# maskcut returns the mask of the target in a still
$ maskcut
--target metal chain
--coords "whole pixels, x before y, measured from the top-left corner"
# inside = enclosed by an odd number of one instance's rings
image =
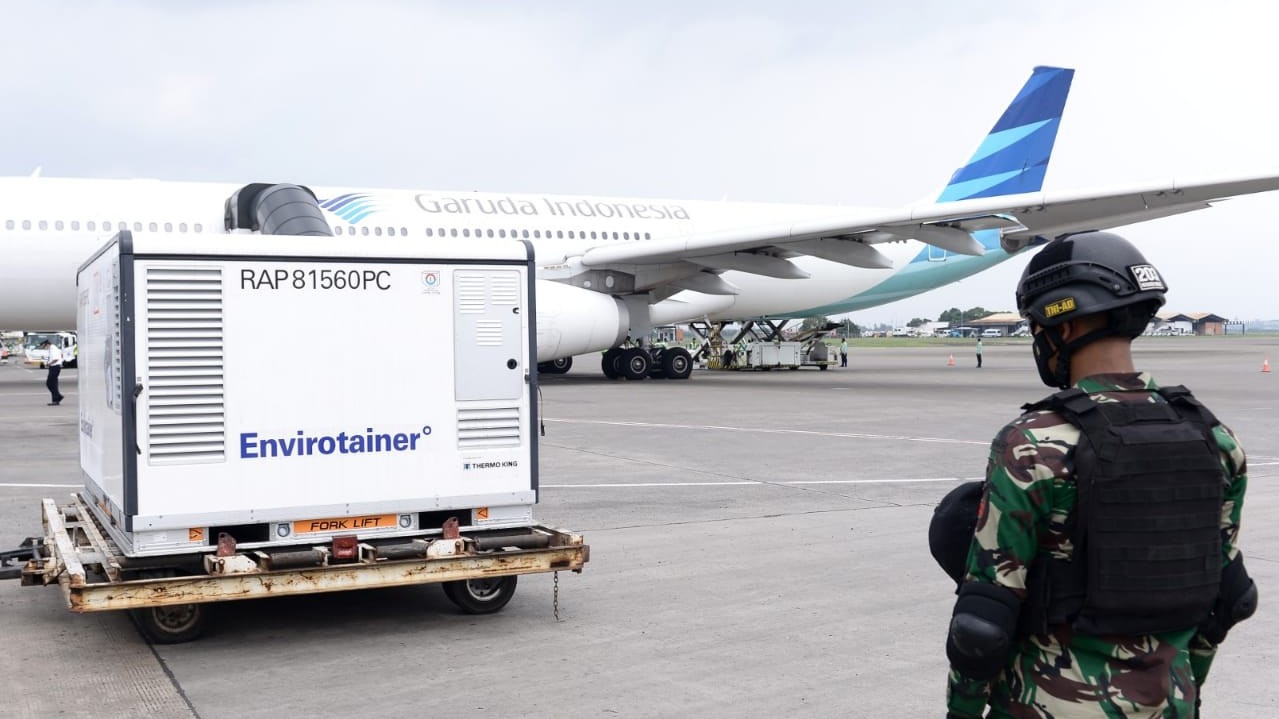
[[[558,572],[553,572],[553,605],[554,617],[557,622],[560,621],[558,596],[559,590]]]

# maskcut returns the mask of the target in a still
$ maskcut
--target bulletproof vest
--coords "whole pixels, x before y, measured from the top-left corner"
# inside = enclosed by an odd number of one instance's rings
[[[1182,386],[1157,389],[1165,402],[1096,402],[1076,387],[1060,392],[1028,408],[1055,410],[1082,431],[1072,455],[1077,502],[1067,524],[1074,546],[1072,562],[1044,557],[1031,566],[1022,631],[1042,634],[1050,625],[1069,624],[1079,633],[1091,635],[1142,635],[1195,627],[1209,615],[1218,591],[1222,562],[1220,520],[1225,476],[1212,430],[1217,420]]]

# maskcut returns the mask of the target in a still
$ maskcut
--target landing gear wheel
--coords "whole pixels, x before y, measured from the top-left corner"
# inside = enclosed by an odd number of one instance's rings
[[[607,350],[603,354],[601,364],[601,368],[604,375],[610,379],[617,379],[621,377],[621,371],[619,367],[622,351],[619,347]]]
[[[441,584],[445,595],[465,614],[485,614],[494,613],[504,608],[514,595],[518,576],[512,575],[448,582]]]
[[[667,379],[688,379],[691,374],[693,367],[692,357],[688,351],[682,348],[667,348],[661,356],[661,366]]]
[[[641,348],[631,348],[623,351],[621,359],[621,373],[627,380],[639,380],[647,377],[651,364],[651,359],[647,351]]]
[[[569,357],[538,363],[538,372],[544,374],[563,374],[568,372],[572,365],[572,358]]]
[[[130,616],[139,630],[151,643],[164,645],[188,642],[200,637],[204,633],[206,612],[204,604],[179,604],[172,605],[129,610]]]

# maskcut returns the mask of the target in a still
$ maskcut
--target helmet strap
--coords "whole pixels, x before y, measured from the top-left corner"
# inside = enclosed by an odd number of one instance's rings
[[[1065,389],[1071,386],[1070,371],[1072,355],[1080,348],[1095,341],[1106,337],[1127,335],[1108,325],[1093,330],[1068,342],[1063,337],[1057,326],[1045,327],[1035,335],[1033,349],[1037,368],[1041,381],[1048,386]],[[1056,355],[1056,369],[1050,369],[1049,360]]]

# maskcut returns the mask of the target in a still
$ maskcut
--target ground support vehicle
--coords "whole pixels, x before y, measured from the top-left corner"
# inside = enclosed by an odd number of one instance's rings
[[[801,367],[816,367],[822,371],[838,362],[838,358],[825,343],[824,337],[841,325],[833,323],[792,334],[786,340],[784,331],[790,320],[772,320],[765,318],[743,322],[738,328],[732,344],[722,338],[727,323],[692,323],[689,328],[701,338],[701,344],[692,354],[703,361],[707,369],[746,370],[797,369]]]
[[[43,331],[27,333],[23,342],[24,348],[24,364],[35,365],[42,369],[46,367],[49,351],[41,346],[46,340],[54,344],[63,352],[63,368],[76,368],[78,364],[78,352],[77,333],[68,331]]]
[[[123,555],[105,533],[79,493],[61,505],[48,498],[42,502],[44,537],[26,543],[27,560],[20,573],[23,586],[58,585],[71,612],[129,610],[142,633],[155,643],[177,643],[195,639],[205,630],[205,606],[212,602],[433,583],[442,583],[446,596],[466,614],[488,614],[502,609],[513,596],[518,575],[562,571],[580,572],[589,558],[589,549],[581,535],[537,524],[517,531],[495,530],[460,534],[455,521],[442,528],[438,536],[407,540],[358,541],[354,535],[336,536],[326,544],[241,551],[229,536],[222,537],[217,552],[200,556],[133,558]],[[5,552],[11,558],[24,552]]]
[[[535,523],[532,512],[539,495],[537,436],[533,259],[528,243],[495,243],[448,252],[400,238],[384,238],[354,247],[332,236],[226,235],[202,244],[183,236],[121,232],[81,267],[77,332],[81,341],[77,404],[82,488],[69,504],[43,501],[44,538],[27,546],[26,584],[60,584],[73,611],[134,609],[144,632],[158,641],[183,641],[197,634],[204,603],[229,599],[437,582],[464,612],[498,611],[511,597],[519,574],[581,568],[587,557],[580,537]],[[376,372],[350,372],[363,359],[361,347],[334,350],[285,368],[279,318],[286,317],[290,339],[309,347],[329,347],[333,327],[358,326],[387,344]],[[306,203],[281,201],[282,212]]]

